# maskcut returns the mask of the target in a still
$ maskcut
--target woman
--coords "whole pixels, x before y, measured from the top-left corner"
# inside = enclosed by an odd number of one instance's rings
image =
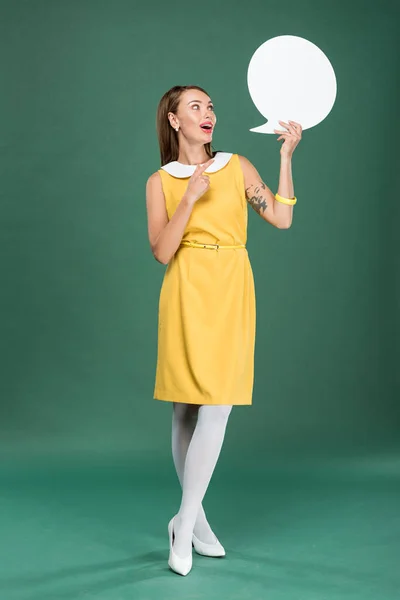
[[[192,569],[192,545],[199,554],[216,557],[225,555],[225,551],[207,521],[202,502],[221,450],[228,418],[233,405],[250,405],[252,400],[255,335],[255,295],[253,275],[245,244],[247,233],[247,202],[251,205],[263,219],[279,229],[290,228],[295,201],[291,172],[291,156],[301,137],[301,125],[293,122],[279,122],[289,131],[276,131],[282,140],[279,194],[274,195],[265,184],[252,164],[242,156],[226,152],[213,152],[210,145],[217,118],[210,97],[199,86],[174,86],[161,98],[157,112],[157,128],[162,168],[151,175],[145,185],[149,240],[154,257],[167,267],[160,293],[158,332],[158,352],[154,398],[173,403],[172,432],[172,455],[182,490],[181,507],[168,526],[170,544],[169,567],[177,573],[185,576]]]

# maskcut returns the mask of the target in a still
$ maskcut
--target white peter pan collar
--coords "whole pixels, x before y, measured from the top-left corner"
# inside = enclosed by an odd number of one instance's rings
[[[196,165],[188,165],[181,163],[177,161],[173,161],[161,167],[164,170],[175,177],[182,178],[186,178],[191,176],[196,169]],[[203,172],[206,173],[212,173],[217,171],[223,168],[229,161],[233,153],[223,152],[217,152],[214,158],[214,162]]]

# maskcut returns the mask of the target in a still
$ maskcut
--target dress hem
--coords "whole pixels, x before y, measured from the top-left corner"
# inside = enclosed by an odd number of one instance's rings
[[[153,399],[156,400],[168,402],[173,402],[190,404],[203,405],[220,405],[243,406],[252,406],[252,400],[248,401],[236,402],[220,402],[214,402],[209,400],[205,400],[203,396],[197,401],[188,399],[187,395],[182,395],[175,392],[168,392],[160,389],[156,389],[153,395]]]

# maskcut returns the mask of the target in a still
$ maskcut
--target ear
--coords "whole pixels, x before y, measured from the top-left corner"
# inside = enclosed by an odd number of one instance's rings
[[[174,125],[174,121],[176,121],[176,119],[175,115],[171,112],[169,112],[167,116],[170,124],[174,129],[176,126],[176,122]]]

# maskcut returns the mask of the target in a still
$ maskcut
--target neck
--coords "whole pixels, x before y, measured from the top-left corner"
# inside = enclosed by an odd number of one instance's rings
[[[179,155],[177,161],[183,164],[192,166],[204,163],[210,158],[207,154],[205,149],[204,144],[194,146],[188,144],[183,140],[180,141]]]

